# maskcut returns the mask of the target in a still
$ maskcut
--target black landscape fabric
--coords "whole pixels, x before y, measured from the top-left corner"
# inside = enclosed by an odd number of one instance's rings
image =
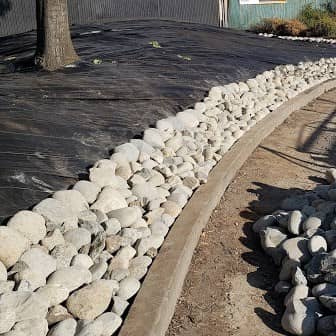
[[[142,131],[160,119],[174,114],[201,100],[212,86],[245,80],[277,65],[317,59],[324,57],[336,57],[336,48],[330,45],[265,38],[249,33],[201,25],[163,21],[127,21],[73,27],[73,42],[82,60],[77,68],[69,68],[53,73],[29,71],[2,74],[0,81],[0,222],[19,210],[29,208],[56,190],[66,189],[80,178],[87,178],[87,168],[99,159],[108,157],[114,147],[135,136],[140,136]],[[0,67],[7,63],[8,57],[20,59],[34,53],[35,33],[19,35],[0,39]]]

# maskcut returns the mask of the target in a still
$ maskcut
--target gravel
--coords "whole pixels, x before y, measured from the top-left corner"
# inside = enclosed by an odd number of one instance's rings
[[[112,297],[119,288],[119,284],[113,280],[97,280],[86,286],[85,286],[78,290],[69,297],[66,304],[68,311],[75,317],[79,319],[86,320],[92,320],[104,313],[107,309],[111,301]]]
[[[7,224],[7,226],[19,232],[29,240],[30,244],[36,244],[45,237],[46,233],[45,219],[37,213],[30,211],[23,210],[17,213],[11,218]]]
[[[59,285],[63,286],[69,290],[70,292],[75,290],[83,285],[92,282],[92,276],[89,270],[83,267],[75,266],[70,267],[66,267],[55,271],[48,279],[47,285]]]
[[[285,102],[307,89],[336,76],[336,58],[291,65],[278,66],[247,81],[212,88],[206,98],[193,107],[157,122],[155,126],[144,131],[143,139],[133,139],[128,143],[117,146],[110,158],[99,160],[89,171],[89,181],[79,181],[69,190],[58,191],[38,204],[30,211],[20,211],[10,219],[7,226],[0,227],[0,319],[7,322],[1,325],[1,331],[19,334],[24,326],[28,334],[62,336],[94,335],[111,336],[121,325],[132,299],[140,289],[142,281],[171,227],[195,190],[207,180],[211,170],[236,141],[255,124]],[[299,335],[310,335],[308,331],[317,327],[317,300],[307,295],[307,288],[327,284],[322,288],[314,287],[314,292],[323,294],[324,310],[333,305],[334,283],[336,288],[336,267],[333,274],[333,256],[327,255],[336,244],[336,220],[325,227],[336,198],[336,185],[320,188],[308,197],[294,198],[284,202],[282,211],[259,220],[254,226],[255,233],[259,233],[265,250],[282,268],[279,277],[281,281],[277,286],[279,292],[288,294],[284,323],[287,329]],[[335,183],[336,169],[328,173],[329,183]]]
[[[319,43],[336,44],[336,39],[330,39],[319,37],[310,37],[290,36],[281,36],[273,34],[263,33],[259,33],[258,35],[260,36],[272,38],[277,38],[285,40],[300,41],[304,41],[314,43]]]
[[[336,333],[335,315],[336,311],[336,247],[335,243],[336,231],[333,226],[336,215],[336,205],[331,192],[335,187],[333,175],[334,169],[326,172],[326,179],[331,185],[318,185],[314,190],[306,191],[303,195],[291,197],[282,203],[284,207],[291,210],[288,214],[282,209],[260,219],[254,224],[253,229],[260,236],[261,244],[266,253],[270,254],[280,267],[279,280],[274,289],[280,294],[287,294],[284,299],[285,311],[282,318],[282,325],[285,330],[294,335],[308,336],[317,334],[331,336]],[[271,243],[265,243],[265,237],[270,236],[270,232],[278,232],[271,236]],[[272,251],[268,251],[270,247],[276,248],[276,253]],[[280,239],[280,232],[282,232],[284,239]],[[305,220],[304,219],[306,215],[310,216]]]
[[[61,321],[58,323],[53,327],[51,329],[48,334],[48,336],[74,336],[76,331],[77,323],[74,319],[67,319],[62,321]]]
[[[37,290],[37,292],[42,299],[43,297],[43,301],[47,302],[48,303],[48,307],[52,307],[62,303],[63,302],[68,298],[70,293],[69,289],[65,287],[62,285],[56,285],[50,284],[52,285],[47,285],[42,287]]]
[[[29,247],[29,241],[19,232],[9,227],[2,226],[0,229],[0,261],[5,265],[7,269],[15,264],[19,259],[26,249],[27,250]]]

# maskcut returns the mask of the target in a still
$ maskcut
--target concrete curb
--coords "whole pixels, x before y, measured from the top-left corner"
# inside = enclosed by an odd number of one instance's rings
[[[119,336],[164,336],[168,328],[184,283],[194,251],[197,245],[199,238],[211,215],[228,186],[244,163],[261,142],[265,138],[277,127],[283,123],[291,113],[303,107],[324,93],[336,87],[336,80],[329,80],[302,93],[284,104],[261,120],[250,130],[224,155],[222,159],[212,171],[206,184],[202,185],[194,194],[174,224],[159,253],[152,265],[120,331]]]

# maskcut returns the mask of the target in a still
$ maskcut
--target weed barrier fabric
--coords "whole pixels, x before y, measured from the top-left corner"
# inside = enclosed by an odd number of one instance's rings
[[[0,75],[0,222],[4,220],[19,210],[29,208],[56,190],[66,189],[80,178],[86,177],[88,167],[97,160],[109,156],[116,145],[126,142],[131,138],[141,136],[141,132],[161,119],[174,114],[201,100],[212,86],[245,80],[281,64],[295,64],[301,61],[316,60],[322,57],[336,57],[336,48],[332,46],[294,41],[284,41],[277,39],[265,39],[254,34],[202,25],[162,21],[125,21],[96,25],[77,26],[73,28],[73,41],[81,60],[77,68],[68,68],[52,73],[23,68],[19,71]],[[34,54],[35,33],[28,33],[0,39],[0,66],[4,67],[7,58],[15,56],[18,61]]]

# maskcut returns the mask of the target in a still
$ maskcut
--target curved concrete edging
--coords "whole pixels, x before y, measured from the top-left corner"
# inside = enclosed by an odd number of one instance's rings
[[[194,251],[197,245],[199,238],[211,215],[227,188],[234,178],[239,170],[251,154],[258,146],[273,130],[284,122],[291,113],[303,107],[324,93],[336,87],[336,80],[332,79],[307,90],[285,103],[261,120],[242,137],[223,157],[210,173],[208,181],[197,190],[187,204],[173,226],[150,269],[121,329],[119,336],[164,336],[168,328],[184,283]]]

